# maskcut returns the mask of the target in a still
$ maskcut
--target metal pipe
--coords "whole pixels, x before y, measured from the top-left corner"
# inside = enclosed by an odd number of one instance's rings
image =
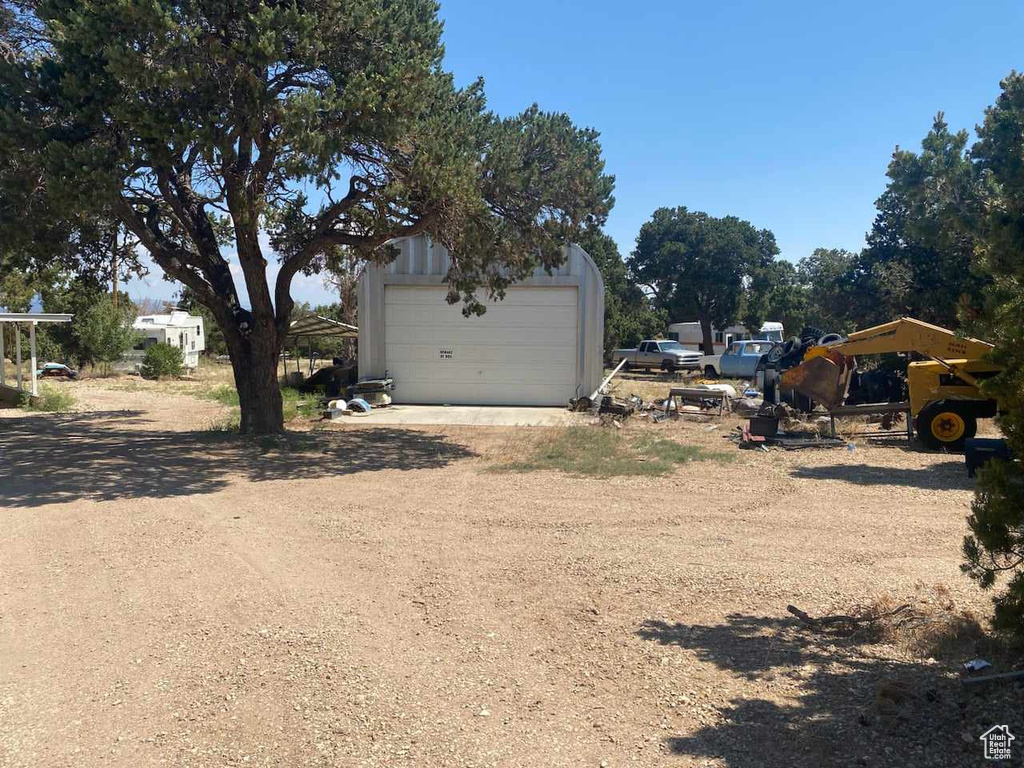
[[[14,323],[15,333],[16,365],[16,381],[17,387],[20,391],[22,388],[22,360],[21,347],[20,324]]]
[[[36,336],[36,322],[31,322],[29,326],[30,354],[31,369],[30,367],[31,391],[33,396],[38,396],[37,369]]]

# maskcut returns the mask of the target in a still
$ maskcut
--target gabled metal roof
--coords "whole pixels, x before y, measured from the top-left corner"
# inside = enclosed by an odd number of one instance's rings
[[[288,334],[288,339],[292,340],[302,337],[325,337],[358,338],[358,327],[317,315],[311,315],[291,322]]]

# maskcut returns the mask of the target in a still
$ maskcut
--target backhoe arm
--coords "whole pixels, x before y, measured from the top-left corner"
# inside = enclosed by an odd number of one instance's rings
[[[959,336],[947,329],[910,318],[902,318],[895,321],[852,333],[844,340],[827,345],[828,349],[849,356],[898,352],[915,352],[938,361],[980,359],[993,349],[993,345],[977,339]]]

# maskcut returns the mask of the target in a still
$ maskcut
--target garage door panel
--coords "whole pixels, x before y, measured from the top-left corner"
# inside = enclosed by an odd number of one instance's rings
[[[482,298],[482,303],[489,308],[494,307],[540,306],[544,307],[559,306],[576,307],[576,297],[575,288],[566,288],[514,288],[507,291],[504,301],[494,301]],[[441,306],[453,310],[461,316],[461,302],[451,306],[446,302],[447,289],[434,286],[387,286],[388,304],[392,306],[409,305],[432,306]]]
[[[441,345],[432,342],[420,344],[386,344],[387,360],[411,363],[431,363],[440,362],[444,364],[472,362],[484,364],[508,364],[522,366],[536,366],[565,364],[575,367],[575,345],[571,344],[536,346],[538,345],[526,343],[518,345],[498,345],[491,343],[484,345],[459,344],[455,345]],[[450,353],[450,357],[442,358],[442,352]]]
[[[447,305],[445,287],[389,285],[385,287],[385,361],[388,372],[395,382],[395,403],[444,403],[562,405],[576,394],[578,337],[577,289],[573,287],[525,287],[509,289],[504,302],[488,303],[488,312],[481,317],[462,317],[460,305]]]
[[[389,375],[396,381],[396,387],[405,386],[408,391],[413,391],[416,386],[434,381],[440,381],[462,383],[504,383],[515,382],[537,384],[571,380],[575,373],[575,367],[568,365],[557,367],[528,367],[500,365],[493,365],[482,368],[477,365],[459,365],[396,363],[394,369],[389,369]],[[455,395],[449,394],[449,399]]]
[[[544,384],[521,384],[465,383],[457,388],[447,382],[427,382],[416,386],[415,396],[411,399],[402,395],[401,388],[397,384],[394,393],[396,403],[491,405],[511,404],[529,406],[548,406],[564,404],[571,395],[566,396],[564,385]]]
[[[539,329],[554,325],[559,327],[576,325],[576,307],[553,306],[549,307],[538,306],[490,307],[483,316],[464,317],[458,307],[430,305],[405,305],[393,306],[389,304],[385,311],[385,321],[390,328],[427,325],[440,328],[449,328],[455,331],[472,330],[490,331],[510,326]]]
[[[545,345],[549,344],[561,347],[570,346],[575,348],[576,340],[574,331],[554,326],[547,328],[519,328],[497,335],[495,329],[475,328],[468,328],[461,331],[433,326],[425,325],[416,327],[409,326],[389,329],[387,342],[389,346],[414,344],[415,345],[429,345],[433,348],[450,347],[461,344],[479,347],[490,345],[499,345],[512,347]]]

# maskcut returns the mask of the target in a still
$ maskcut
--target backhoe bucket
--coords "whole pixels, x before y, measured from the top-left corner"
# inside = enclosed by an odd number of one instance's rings
[[[843,354],[830,352],[824,355],[813,358],[783,372],[780,379],[781,389],[795,391],[823,405],[830,410],[842,404],[845,398],[849,378],[850,368]]]

